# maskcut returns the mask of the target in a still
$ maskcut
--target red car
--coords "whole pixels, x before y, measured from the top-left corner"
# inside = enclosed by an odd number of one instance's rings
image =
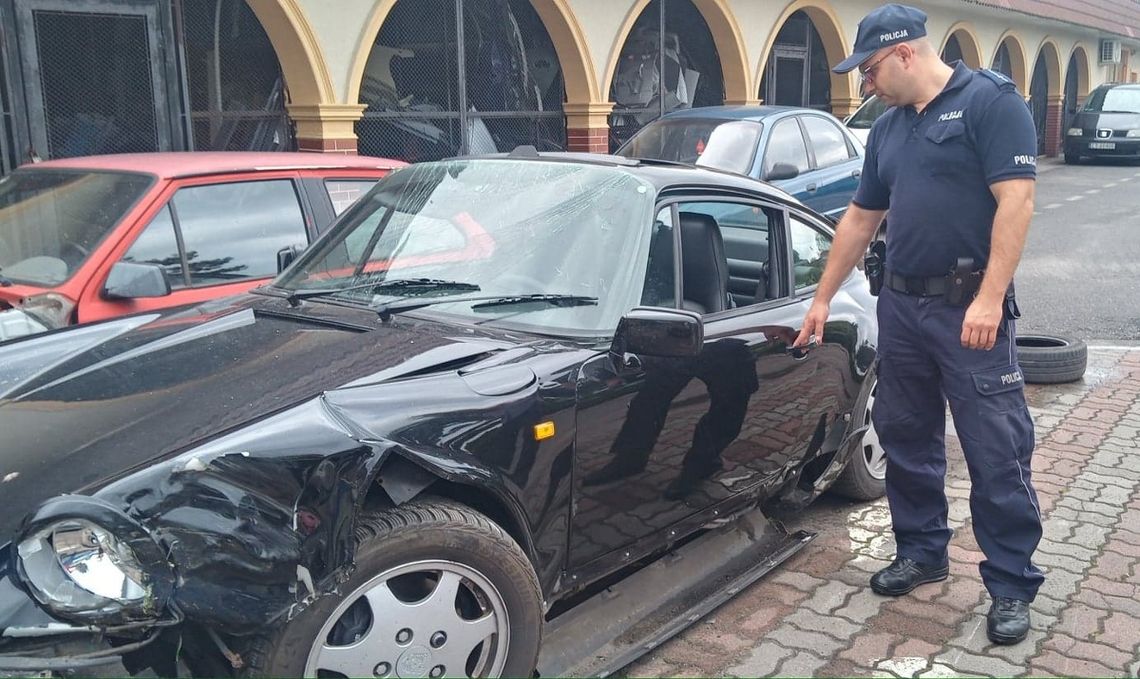
[[[238,293],[264,283],[380,178],[405,163],[379,158],[301,153],[203,153],[130,154],[84,157],[25,165],[0,180],[0,341],[45,330],[132,313],[170,307]]]

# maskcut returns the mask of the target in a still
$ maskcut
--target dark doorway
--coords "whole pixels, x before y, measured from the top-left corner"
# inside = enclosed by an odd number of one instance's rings
[[[1076,52],[1070,58],[1066,71],[1063,100],[1063,121],[1060,132],[1062,145],[1067,131],[1080,104],[1079,99],[1079,65]]]
[[[1034,69],[1030,87],[1030,104],[1037,133],[1038,149],[1038,155],[1042,154],[1045,148],[1048,99],[1048,74],[1044,54],[1039,54]]]
[[[25,79],[25,93],[32,150],[43,158],[58,158],[92,154],[171,150],[175,134],[167,102],[165,62],[159,38],[163,20],[156,2],[117,0],[24,0],[18,4],[16,17],[24,72],[39,75]]]
[[[810,17],[802,11],[797,11],[790,16],[777,34],[776,42],[770,55],[760,84],[760,98],[768,104],[809,107],[830,112],[831,92],[831,77],[826,53],[821,39]]]
[[[615,150],[646,124],[674,110],[724,104],[724,87],[720,59],[711,33],[703,17],[690,0],[653,0],[640,14],[623,45],[610,90],[610,98],[615,104],[610,117],[610,150]]]
[[[957,61],[964,61],[964,59],[960,43],[956,35],[951,35],[946,44],[942,52],[941,57],[943,61],[948,64],[952,64]]]
[[[368,106],[356,126],[360,154],[391,157],[413,162],[443,158],[457,154],[508,151],[520,145],[532,145],[541,150],[562,150],[565,146],[565,89],[556,51],[546,29],[529,0],[400,0],[393,8],[380,31],[369,55],[360,89],[360,102]]]

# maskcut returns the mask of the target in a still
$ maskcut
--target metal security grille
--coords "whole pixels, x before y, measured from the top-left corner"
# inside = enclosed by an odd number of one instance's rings
[[[653,0],[639,16],[623,46],[609,95],[615,105],[610,117],[610,149],[615,150],[646,124],[673,110],[723,104],[724,98],[723,74],[713,38],[704,19],[690,0]]]
[[[58,158],[92,154],[153,151],[161,149],[151,60],[149,26],[145,16],[38,10],[32,12],[39,86],[47,148],[35,150],[46,157]]]
[[[508,151],[520,145],[532,145],[541,150],[562,150],[565,146],[564,86],[560,67],[550,36],[528,0],[400,0],[389,14],[370,53],[361,85],[360,102],[369,106],[356,126],[359,152],[364,155],[387,156],[414,162],[437,159],[460,154]]]
[[[193,150],[243,150],[262,151],[294,149],[294,140],[290,123],[284,106],[286,94],[279,62],[267,35],[245,0],[175,0],[175,29],[182,47],[182,64],[184,71],[185,107],[189,109],[189,147]]]
[[[0,175],[8,174],[17,164],[16,143],[13,133],[14,129],[13,100],[7,68],[8,64],[3,49],[0,49]]]

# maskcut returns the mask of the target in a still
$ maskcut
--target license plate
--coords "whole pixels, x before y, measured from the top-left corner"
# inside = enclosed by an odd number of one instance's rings
[[[1088,144],[1090,149],[1109,150],[1113,150],[1116,148],[1116,144],[1112,142],[1092,142]]]

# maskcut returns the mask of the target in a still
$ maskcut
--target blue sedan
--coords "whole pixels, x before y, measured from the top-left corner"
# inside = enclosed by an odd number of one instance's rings
[[[862,168],[864,148],[860,141],[835,118],[828,113],[812,109],[777,106],[718,106],[676,111],[648,124],[615,152],[625,157],[673,161],[731,171],[769,182],[791,194],[816,211],[836,219],[844,212],[857,187]]]

